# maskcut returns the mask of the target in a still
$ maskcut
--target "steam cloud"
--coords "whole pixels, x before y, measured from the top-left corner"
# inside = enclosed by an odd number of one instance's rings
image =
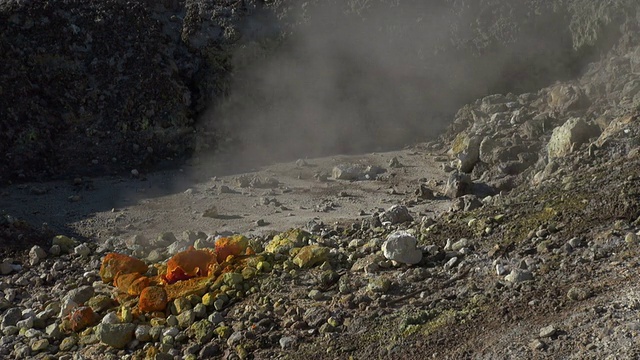
[[[451,45],[452,16],[450,6],[440,5],[447,2],[399,1],[380,2],[351,0],[346,2],[321,1],[315,6],[303,6],[289,35],[272,50],[265,52],[259,41],[249,42],[236,56],[238,63],[229,96],[210,115],[211,121],[226,131],[241,144],[243,160],[258,163],[275,160],[289,160],[313,156],[385,150],[434,137],[446,124],[460,105],[489,90],[502,74],[502,65],[509,60],[508,54],[488,59],[462,57],[442,49]],[[264,23],[257,27],[264,33]]]

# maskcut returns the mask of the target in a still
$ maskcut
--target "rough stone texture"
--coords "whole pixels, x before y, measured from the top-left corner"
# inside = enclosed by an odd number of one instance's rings
[[[267,245],[265,248],[265,251],[273,253],[286,253],[290,250],[295,247],[299,247],[304,244],[305,240],[309,238],[311,234],[305,231],[299,229],[295,229],[275,236],[273,238]]]
[[[450,177],[447,182],[445,189],[445,195],[454,198],[460,197],[470,192],[473,184],[471,178],[468,174],[454,172]]]
[[[392,224],[396,224],[413,221],[413,218],[409,212],[408,208],[403,205],[395,205],[392,206],[379,216],[380,222],[388,222]]]
[[[589,124],[580,118],[572,118],[568,120],[561,126],[553,130],[548,146],[548,152],[549,158],[563,157],[569,153],[575,148],[586,142],[591,138],[600,135],[597,126]]]
[[[325,247],[314,245],[310,245],[302,248],[296,255],[293,259],[293,263],[297,265],[301,268],[308,268],[318,264],[322,263],[328,259],[329,249]]]
[[[364,178],[365,171],[366,167],[362,165],[356,164],[342,164],[335,166],[332,170],[332,177],[337,180],[359,180]]]
[[[389,235],[381,247],[385,258],[406,264],[418,264],[422,259],[422,251],[416,248],[417,240],[415,237],[408,233],[403,231],[398,231]]]
[[[458,168],[461,172],[468,173],[472,171],[474,166],[480,159],[480,146],[483,138],[476,136],[469,136],[464,133],[460,133],[456,139],[451,150],[452,154],[456,156]]]
[[[133,338],[136,325],[131,323],[117,324],[106,324],[100,323],[95,329],[96,337],[102,342],[115,348],[121,349],[125,347]]]

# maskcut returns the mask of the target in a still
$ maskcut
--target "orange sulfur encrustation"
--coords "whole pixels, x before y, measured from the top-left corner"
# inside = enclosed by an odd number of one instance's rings
[[[233,271],[242,261],[238,256],[253,254],[252,250],[248,246],[248,239],[239,235],[235,235],[228,238],[219,238],[214,249],[203,249],[197,250],[192,247],[185,251],[176,254],[167,261],[166,265],[160,264],[154,266],[160,271],[157,276],[148,277],[144,275],[147,271],[148,267],[144,262],[126,255],[110,253],[104,259],[100,270],[100,274],[104,282],[113,282],[119,291],[118,300],[130,301],[132,296],[139,296],[137,310],[141,312],[161,312],[165,310],[168,303],[175,299],[193,294],[203,294],[215,280],[217,276],[225,272]]]
[[[211,268],[217,264],[217,257],[215,252],[208,249],[197,250],[191,246],[188,250],[175,254],[167,263],[167,271],[163,279],[166,283],[171,284],[181,280],[185,280],[196,277],[205,277],[209,276]]]
[[[148,277],[144,276],[139,273],[121,274],[120,273],[115,276],[114,281],[114,285],[121,291],[134,296],[140,295],[143,289],[151,285],[151,281]]]
[[[246,237],[239,235],[233,235],[235,236],[219,238],[215,244],[215,251],[217,255],[217,259],[218,263],[222,263],[227,260],[228,256],[234,256],[243,255],[250,249],[248,246],[248,240]]]
[[[166,307],[169,300],[165,291],[162,287],[158,286],[151,286],[142,290],[138,304],[139,311],[145,312],[164,311]]]
[[[98,321],[98,316],[94,312],[91,307],[86,306],[82,306],[72,312],[69,316],[69,320],[70,326],[72,331],[80,331],[90,326],[95,325]]]
[[[105,283],[111,283],[118,274],[125,274],[136,273],[143,274],[147,272],[148,266],[143,261],[126,255],[115,253],[110,253],[105,256],[100,269],[100,276]]]

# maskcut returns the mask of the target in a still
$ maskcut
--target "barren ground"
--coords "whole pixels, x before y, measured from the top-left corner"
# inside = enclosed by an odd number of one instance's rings
[[[67,182],[31,183],[10,186],[2,190],[2,210],[35,225],[45,223],[57,232],[66,232],[99,241],[113,235],[125,237],[137,234],[152,237],[161,232],[171,231],[179,233],[185,230],[212,232],[235,232],[247,235],[272,231],[282,232],[290,228],[303,227],[311,220],[332,224],[344,220],[354,220],[415,197],[414,192],[422,182],[444,183],[447,177],[432,154],[416,146],[406,150],[353,156],[336,156],[306,160],[304,164],[294,162],[273,164],[242,173],[229,174],[220,164],[205,169],[186,166],[180,170],[159,172],[137,177],[114,177],[86,178],[80,183]],[[381,176],[382,180],[336,180],[330,177],[333,167],[340,164],[358,164],[378,166],[387,170]],[[412,206],[414,214],[432,217],[448,208],[449,200],[443,198]],[[249,179],[276,180],[278,183],[242,187],[237,179],[242,177]],[[395,156],[402,166],[391,169],[388,165]],[[206,211],[215,208],[219,214],[215,217],[203,216]],[[317,179],[316,173],[328,175],[326,180]],[[257,220],[263,220],[265,225],[257,226]],[[265,199],[276,200],[264,205]]]

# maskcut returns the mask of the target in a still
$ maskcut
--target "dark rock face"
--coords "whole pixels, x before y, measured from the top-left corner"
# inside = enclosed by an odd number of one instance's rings
[[[283,34],[295,32],[300,8],[313,21],[313,3],[337,7],[347,19],[375,22],[380,18],[370,16],[380,10],[398,12],[418,20],[431,13],[439,14],[441,23],[432,18],[429,26],[396,26],[391,22],[385,31],[394,32],[388,39],[410,38],[418,31],[432,31],[433,37],[419,59],[430,68],[422,83],[409,74],[428,107],[400,115],[416,115],[414,122],[400,124],[409,130],[399,132],[395,139],[403,139],[411,133],[418,138],[427,135],[416,132],[424,118],[439,114],[446,118],[462,104],[476,97],[499,91],[529,91],[578,73],[589,59],[588,53],[609,48],[616,38],[624,49],[637,43],[637,22],[632,22],[637,6],[632,0],[620,0],[604,8],[588,0],[526,1],[515,3],[504,0],[466,1],[443,0],[430,3],[428,8],[418,1],[403,1],[398,7],[385,0],[369,2],[367,7],[357,9],[342,2],[250,1],[202,1],[124,2],[109,0],[97,2],[69,1],[10,1],[0,2],[0,155],[0,180],[110,173],[140,167],[151,167],[160,160],[183,158],[198,148],[214,148],[216,135],[203,132],[198,121],[210,105],[229,92],[229,74],[257,55],[236,51],[250,49],[247,44],[261,43],[267,38],[287,38]],[[586,86],[576,93],[570,88],[559,89],[558,98],[570,111],[610,91],[621,91],[629,100],[638,97],[638,85],[628,82],[613,89],[616,85],[603,83],[598,86]],[[640,57],[635,56],[627,63],[631,68],[640,69]],[[409,57],[419,48],[408,44]],[[536,132],[537,123],[524,131]],[[463,128],[465,124],[455,123],[453,129]],[[232,131],[242,131],[241,124]]]
[[[200,9],[196,3],[166,1],[165,5],[141,2],[102,1],[98,2],[68,1],[22,2],[7,1],[0,4],[0,120],[0,153],[5,154],[0,161],[0,172],[3,178],[11,178],[21,175],[27,178],[40,175],[102,173],[148,164],[157,160],[186,154],[192,149],[195,117],[212,98],[220,95],[219,84],[225,76],[224,61],[217,57],[218,49],[233,41],[235,23],[239,22],[241,9],[230,6],[211,6]]]

